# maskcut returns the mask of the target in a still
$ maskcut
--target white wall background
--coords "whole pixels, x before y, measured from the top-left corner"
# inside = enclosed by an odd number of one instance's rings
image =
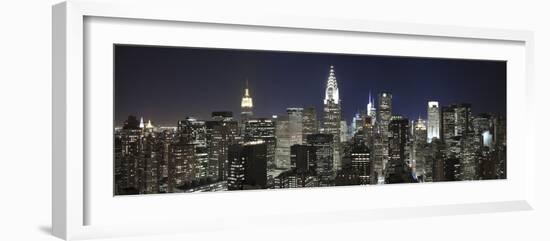
[[[395,240],[399,239],[446,240],[549,240],[550,198],[549,177],[550,159],[545,151],[550,135],[548,125],[549,120],[550,88],[550,7],[546,1],[464,0],[452,1],[430,0],[366,1],[337,0],[327,1],[271,1],[200,1],[190,1],[190,7],[197,6],[211,8],[212,13],[231,11],[238,15],[253,11],[272,11],[286,14],[309,16],[325,16],[377,20],[533,30],[535,34],[535,103],[537,127],[537,152],[539,158],[537,169],[537,198],[534,211],[524,212],[392,220],[372,222],[309,226],[294,229],[270,227],[260,230],[227,230],[220,232],[160,237],[123,238],[115,240],[221,240],[225,239],[258,240],[294,240],[301,237],[310,240]],[[0,111],[0,194],[0,240],[58,240],[50,235],[51,221],[51,17],[51,5],[59,2],[51,0],[1,1],[0,8]]]

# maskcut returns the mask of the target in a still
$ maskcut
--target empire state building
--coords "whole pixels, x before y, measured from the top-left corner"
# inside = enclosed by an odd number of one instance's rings
[[[341,112],[341,101],[339,97],[339,93],[337,80],[335,74],[334,67],[330,65],[330,70],[325,92],[324,105],[324,114],[322,124],[323,129],[323,133],[333,135],[334,152],[334,167],[339,170],[341,166],[340,149],[340,141],[342,113]]]
[[[246,84],[245,91],[241,101],[241,121],[245,122],[251,118],[252,118],[253,114],[253,103],[252,98],[249,93],[248,81],[247,79]]]

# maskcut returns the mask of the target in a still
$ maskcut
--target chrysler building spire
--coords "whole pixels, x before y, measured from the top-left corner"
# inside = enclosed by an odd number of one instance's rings
[[[334,67],[330,65],[330,69],[329,76],[327,82],[323,110],[322,133],[332,135],[333,139],[334,146],[333,151],[333,164],[334,170],[340,170],[342,166],[341,151],[340,143],[341,139],[340,137],[345,135],[346,126],[346,122],[342,120],[341,106],[337,82],[335,75]]]
[[[330,71],[329,76],[327,81],[327,85],[326,89],[325,94],[324,104],[326,104],[330,101],[335,102],[333,103],[338,104],[340,100],[339,98],[339,94],[337,82],[335,75],[334,66],[330,66]]]

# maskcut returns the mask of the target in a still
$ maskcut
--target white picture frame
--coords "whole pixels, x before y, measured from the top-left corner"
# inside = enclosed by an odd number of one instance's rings
[[[258,225],[276,223],[280,221],[290,224],[301,225],[293,219],[307,220],[314,223],[359,220],[520,210],[533,209],[535,160],[532,124],[523,125],[521,133],[517,131],[518,124],[533,121],[526,118],[532,110],[522,106],[529,106],[533,69],[533,35],[530,31],[486,29],[478,28],[322,18],[305,18],[272,14],[226,15],[209,15],[207,10],[186,8],[185,3],[176,1],[129,2],[116,0],[107,2],[72,0],[53,6],[53,13],[53,166],[52,223],[54,235],[64,239],[78,239],[127,235],[184,232],[231,227],[231,223],[223,218],[231,214],[233,219]],[[97,92],[90,93],[89,89],[99,88],[95,82],[86,82],[86,68],[96,68],[93,60],[89,60],[90,48],[94,48],[94,55],[103,56],[95,44],[86,45],[86,34],[97,34],[93,41],[124,41],[131,43],[174,45],[171,41],[160,42],[137,35],[126,34],[122,40],[113,35],[106,35],[105,24],[130,31],[129,22],[133,27],[147,24],[149,31],[161,31],[161,25],[167,24],[179,29],[181,24],[205,24],[196,31],[203,29],[223,27],[223,31],[240,31],[244,29],[251,34],[261,37],[258,33],[276,30],[274,34],[283,34],[290,32],[307,35],[313,32],[315,36],[333,35],[337,38],[351,34],[360,37],[366,34],[416,41],[416,38],[437,41],[451,40],[458,48],[453,52],[444,44],[435,46],[448,50],[448,57],[463,58],[485,58],[481,55],[460,55],[458,50],[474,42],[480,44],[477,48],[488,48],[486,55],[513,63],[508,80],[508,113],[519,117],[509,123],[511,163],[521,171],[504,181],[489,181],[477,184],[481,188],[472,190],[472,183],[447,183],[415,186],[413,191],[422,193],[440,192],[446,184],[460,194],[466,194],[470,189],[475,195],[464,195],[460,200],[451,195],[438,201],[417,199],[407,202],[384,200],[393,195],[411,189],[411,185],[401,185],[378,187],[371,190],[382,198],[369,204],[369,208],[362,208],[358,200],[343,208],[333,207],[321,211],[314,205],[308,209],[295,210],[282,200],[280,206],[264,210],[252,205],[247,205],[250,210],[239,213],[221,212],[213,215],[221,221],[215,222],[200,219],[198,211],[186,213],[188,220],[181,218],[183,211],[164,212],[162,218],[153,212],[144,212],[147,220],[132,216],[120,204],[131,207],[158,205],[168,209],[187,201],[189,205],[206,205],[214,198],[223,197],[224,201],[239,205],[244,199],[259,202],[288,198],[304,199],[315,198],[326,200],[327,195],[361,199],[368,197],[368,192],[357,192],[357,187],[321,188],[304,190],[260,191],[196,195],[155,195],[144,197],[117,198],[97,195],[94,175],[112,175],[112,169],[103,168],[85,159],[90,155],[90,126],[85,123],[97,115],[94,95],[101,95]],[[386,50],[384,54],[418,56],[413,50],[407,50],[406,43],[394,51]],[[513,46],[510,50],[497,51],[508,47],[498,47],[497,43]],[[484,196],[483,191],[495,190],[494,196]],[[219,43],[205,41],[201,46],[215,46]],[[97,18],[100,24],[90,30],[85,24],[97,24]],[[352,49],[340,49],[335,52],[356,51]],[[233,48],[246,48],[234,43]],[[95,217],[99,217],[96,222],[89,217]],[[267,47],[258,44],[259,49]]]

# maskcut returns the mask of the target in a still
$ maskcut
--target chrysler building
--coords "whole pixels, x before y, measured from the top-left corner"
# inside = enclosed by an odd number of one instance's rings
[[[326,134],[332,134],[334,142],[334,165],[337,170],[341,167],[340,148],[341,120],[342,122],[341,105],[339,95],[338,85],[333,66],[330,66],[330,70],[329,75],[327,82],[325,93],[323,113],[324,113],[322,124],[322,132]]]

